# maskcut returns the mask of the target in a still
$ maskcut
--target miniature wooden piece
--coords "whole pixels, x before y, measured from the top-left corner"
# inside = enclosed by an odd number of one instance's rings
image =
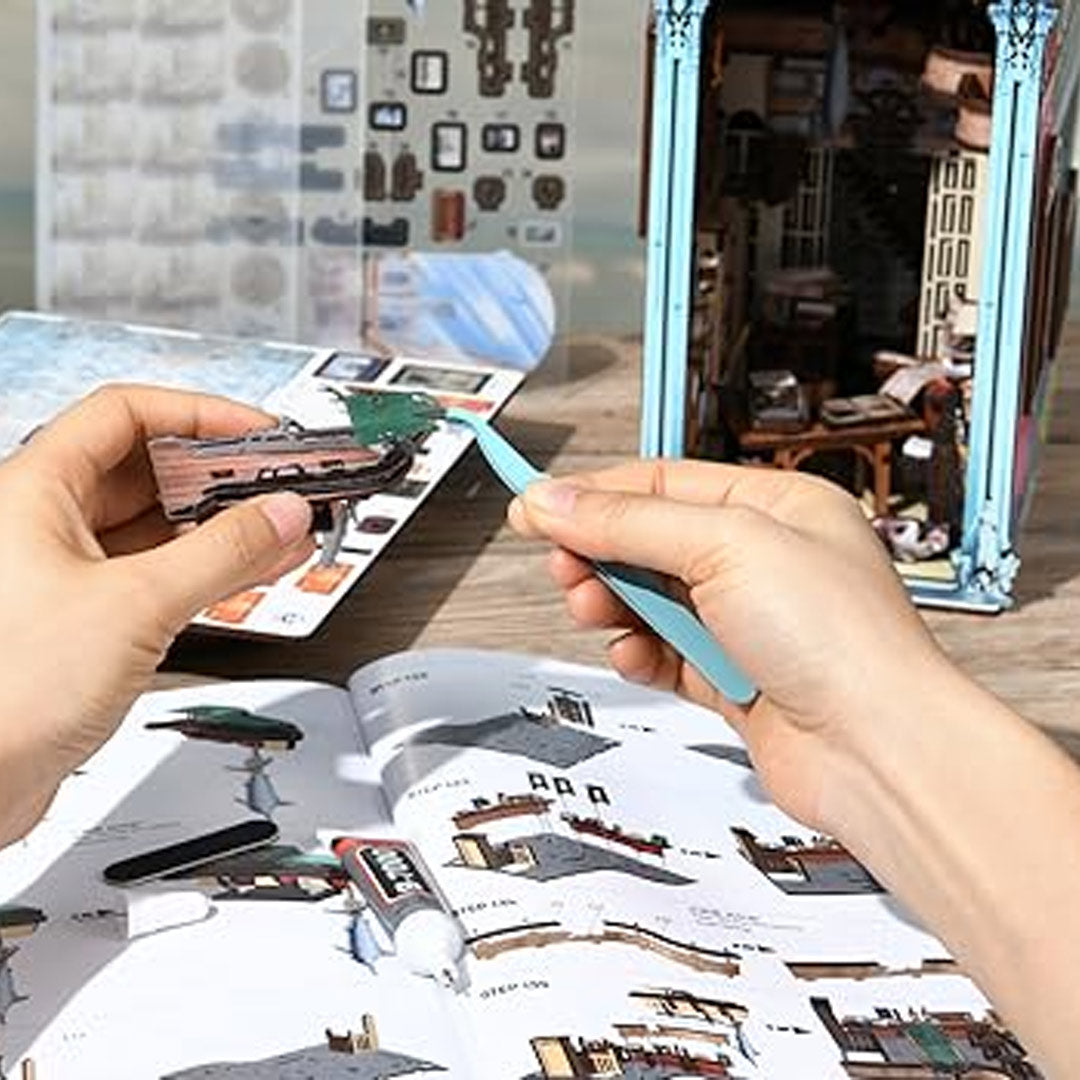
[[[350,426],[311,430],[289,421],[271,429],[228,438],[194,439],[169,436],[151,440],[148,449],[165,516],[173,522],[201,522],[230,506],[257,495],[286,490],[301,494],[313,505],[315,530],[326,534],[320,566],[333,567],[340,548],[349,511],[357,501],[394,487],[407,478],[422,440],[433,431],[444,409],[432,398],[420,393],[368,392],[347,394],[331,391],[341,400],[350,416]]]

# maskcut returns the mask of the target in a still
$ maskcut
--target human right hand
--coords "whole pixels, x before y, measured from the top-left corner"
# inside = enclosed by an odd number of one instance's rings
[[[843,812],[830,795],[859,758],[872,754],[883,733],[874,730],[884,704],[909,700],[913,682],[929,690],[937,679],[958,678],[913,608],[880,543],[854,500],[829,482],[801,474],[688,461],[638,461],[609,470],[536,484],[510,506],[510,523],[522,534],[547,537],[560,547],[552,556],[552,574],[566,592],[571,614],[582,626],[623,630],[610,647],[611,664],[627,679],[676,692],[721,712],[745,738],[763,782],[780,805],[804,822],[835,832]],[[591,573],[583,557],[641,566],[668,575],[732,658],[761,689],[761,697],[747,709],[727,701],[696,671],[630,613]]]

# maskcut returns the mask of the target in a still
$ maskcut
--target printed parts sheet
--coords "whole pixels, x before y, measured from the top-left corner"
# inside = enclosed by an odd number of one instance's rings
[[[409,474],[391,489],[359,501],[350,516],[341,550],[332,566],[321,566],[318,556],[271,586],[256,587],[205,610],[196,621],[199,625],[257,636],[304,638],[313,633],[390,544],[472,444],[474,436],[464,427],[443,423],[423,441]],[[290,417],[308,427],[335,427],[349,422],[343,406],[332,391],[423,391],[445,404],[465,409],[492,420],[518,389],[524,377],[518,372],[476,364],[357,352],[322,352],[263,401],[273,413]]]
[[[117,738],[67,783],[45,822],[24,842],[0,854],[0,1056],[9,1076],[31,1060],[39,1077],[391,1077],[433,1072],[460,1078],[628,1077],[844,1078],[868,1064],[963,1068],[990,1076],[1038,1076],[984,999],[935,939],[918,927],[843,848],[793,822],[768,802],[743,747],[715,714],[621,682],[606,672],[546,660],[455,650],[435,650],[390,657],[359,670],[346,690],[296,683],[227,684],[149,696],[138,703]],[[184,867],[167,879],[125,888],[104,884],[102,871],[117,861],[252,820],[277,826],[273,842]],[[449,967],[457,988],[438,985]]]
[[[411,354],[437,348],[528,371],[542,360],[569,309],[570,285],[581,276],[574,243],[579,148],[575,144],[574,3],[564,2],[527,20],[476,11],[462,24],[462,4],[367,0],[350,4],[288,0],[37,0],[36,301],[42,310],[348,348],[375,337],[393,351]]]

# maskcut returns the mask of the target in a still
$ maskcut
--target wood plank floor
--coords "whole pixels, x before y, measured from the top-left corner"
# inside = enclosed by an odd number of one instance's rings
[[[502,522],[507,496],[474,453],[463,462],[386,557],[341,606],[321,633],[306,642],[281,645],[192,636],[178,644],[169,661],[171,671],[230,677],[283,675],[340,681],[363,662],[404,648],[457,646],[517,650],[589,662],[604,661],[604,637],[574,629],[545,573],[546,547],[516,540]],[[956,661],[1034,721],[1060,730],[1080,732],[1080,321],[1068,326],[1058,366],[1053,418],[1032,510],[1021,539],[1017,608],[996,617],[928,611],[928,622]],[[633,340],[591,338],[575,341],[564,357],[533,378],[499,424],[538,464],[558,473],[596,467],[633,455],[636,451],[640,348]]]

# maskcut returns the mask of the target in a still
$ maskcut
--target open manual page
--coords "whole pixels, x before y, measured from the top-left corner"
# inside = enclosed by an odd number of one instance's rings
[[[923,932],[843,849],[793,822],[768,802],[737,739],[714,714],[621,682],[607,672],[512,655],[448,650],[406,653],[360,669],[347,689],[283,682],[220,684],[144,697],[116,738],[65,785],[42,825],[0,857],[0,1075],[38,1080],[77,1078],[383,1078],[437,1074],[458,1078],[736,1078],[1039,1077],[1023,1051],[935,939]],[[257,847],[182,860],[173,846],[239,824],[261,834]]]

